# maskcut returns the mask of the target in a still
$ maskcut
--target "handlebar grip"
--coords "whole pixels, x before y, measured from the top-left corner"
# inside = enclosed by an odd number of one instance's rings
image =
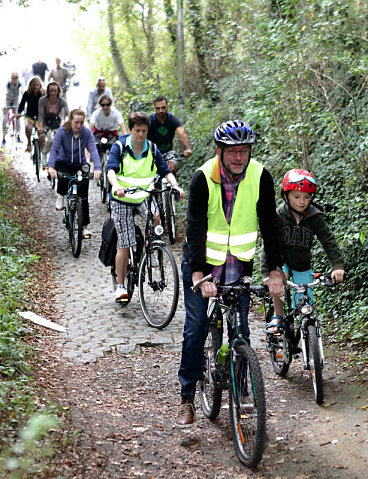
[[[191,287],[191,290],[195,293],[203,283],[207,281],[211,281],[213,278],[211,273],[200,280],[195,284]]]

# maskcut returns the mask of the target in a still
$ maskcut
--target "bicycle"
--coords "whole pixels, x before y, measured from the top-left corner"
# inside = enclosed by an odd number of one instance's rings
[[[40,182],[41,159],[40,141],[39,139],[37,126],[35,125],[34,124],[32,135],[32,145],[31,158],[35,167],[35,170],[37,181]]]
[[[13,106],[9,106],[11,107],[7,107],[7,116],[6,133],[10,135],[11,139],[12,148],[16,150],[17,148],[18,139],[17,124],[17,115],[16,108]]]
[[[266,442],[266,406],[263,377],[257,356],[241,332],[241,318],[239,298],[245,290],[258,295],[258,286],[250,286],[251,278],[245,276],[243,283],[236,285],[217,285],[217,295],[209,300],[207,315],[206,337],[204,351],[204,370],[203,377],[199,384],[201,405],[204,415],[212,421],[216,419],[220,412],[222,397],[222,391],[228,389],[229,393],[229,406],[232,437],[237,455],[241,463],[248,467],[254,467],[261,461]],[[224,323],[225,316],[227,326],[234,332],[230,344],[223,343]],[[208,275],[194,285],[191,289],[195,292],[203,282],[211,280],[212,276]]]
[[[293,358],[299,358],[298,354],[302,352],[304,369],[309,370],[313,386],[314,398],[317,404],[322,404],[323,400],[323,386],[322,371],[324,367],[324,357],[322,339],[319,320],[314,314],[314,310],[308,295],[308,289],[315,286],[320,285],[331,287],[335,285],[331,280],[330,276],[315,274],[315,280],[308,284],[296,284],[291,281],[287,281],[286,300],[286,317],[283,319],[284,325],[282,332],[275,334],[266,334],[266,347],[270,355],[271,363],[276,374],[282,377],[286,376]],[[263,301],[264,305],[266,323],[270,322],[271,318],[274,313],[273,301],[267,292],[265,287]],[[290,288],[301,295],[296,301],[295,309],[292,309],[292,300],[290,292]]]
[[[160,218],[163,229],[166,225],[169,238],[171,244],[174,244],[176,240],[176,201],[179,200],[172,195],[170,195],[167,189],[166,192],[157,195],[157,203],[159,208],[160,214]],[[173,161],[177,162],[184,158],[184,156],[174,151],[170,151],[163,154],[164,162]],[[166,178],[158,178],[157,181],[158,188],[165,188],[169,184]]]
[[[53,143],[54,139],[57,129],[53,129],[48,126],[46,126],[44,130],[44,132],[46,143]],[[51,189],[55,189],[56,181],[55,179],[51,178],[50,174],[47,171],[47,179],[50,183],[50,187]]]
[[[58,178],[68,178],[69,180],[67,193],[65,197],[66,201],[66,207],[64,207],[64,217],[63,221],[69,233],[69,239],[71,244],[73,256],[77,259],[81,252],[82,241],[83,237],[83,224],[82,203],[81,198],[77,195],[78,186],[81,182],[83,178],[90,178],[90,165],[84,163],[74,176],[61,172],[57,171]]]
[[[140,191],[148,193],[148,212],[144,237],[139,226],[135,224],[137,247],[130,247],[127,274],[127,281],[128,301],[121,301],[122,306],[128,304],[132,297],[136,285],[138,288],[140,306],[146,320],[149,325],[158,329],[163,329],[170,323],[175,314],[178,302],[179,288],[179,276],[175,259],[171,251],[166,245],[162,237],[163,229],[161,225],[154,226],[154,219],[153,208],[155,195],[174,188],[169,186],[162,189],[146,189],[139,187],[130,188],[125,190],[126,194],[133,194]],[[114,290],[116,287],[116,273],[115,268],[113,264],[111,271]]]
[[[105,205],[107,198],[108,194],[110,191],[111,187],[107,177],[106,167],[108,160],[109,152],[112,146],[106,137],[102,137],[97,145],[100,156],[102,174],[98,182],[100,189],[101,202]]]

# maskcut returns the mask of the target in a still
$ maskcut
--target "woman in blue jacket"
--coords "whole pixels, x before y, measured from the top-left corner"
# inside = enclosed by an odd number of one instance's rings
[[[97,181],[101,175],[101,167],[100,160],[93,135],[89,128],[84,125],[86,115],[84,111],[79,109],[74,109],[69,114],[68,119],[61,128],[57,130],[52,147],[50,151],[48,165],[51,178],[57,179],[57,171],[73,175],[87,162],[85,151],[87,149],[95,166],[94,177]],[[84,177],[78,188],[78,195],[82,200],[83,228],[83,237],[86,239],[91,237],[91,233],[87,229],[88,224],[90,223],[88,197],[89,179]],[[56,210],[61,211],[64,207],[64,195],[66,195],[69,181],[67,178],[59,178],[57,190],[58,196],[56,203]]]

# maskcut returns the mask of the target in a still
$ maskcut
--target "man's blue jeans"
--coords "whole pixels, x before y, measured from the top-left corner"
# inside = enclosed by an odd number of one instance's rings
[[[181,363],[178,374],[181,387],[181,396],[195,396],[196,384],[198,380],[202,379],[203,371],[203,362],[204,346],[207,317],[207,312],[208,298],[203,298],[200,289],[195,294],[190,289],[193,284],[191,271],[188,262],[183,255],[182,260],[182,275],[184,294],[184,299],[186,314],[184,327]],[[250,297],[249,293],[244,293],[241,297],[241,309],[243,334],[244,338],[249,339],[248,317]]]

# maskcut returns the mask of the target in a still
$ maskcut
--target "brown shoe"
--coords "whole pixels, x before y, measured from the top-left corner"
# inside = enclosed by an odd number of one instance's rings
[[[177,416],[175,424],[177,428],[185,428],[192,427],[196,419],[196,415],[194,403],[192,401],[184,400],[183,400],[179,408],[178,416]]]

